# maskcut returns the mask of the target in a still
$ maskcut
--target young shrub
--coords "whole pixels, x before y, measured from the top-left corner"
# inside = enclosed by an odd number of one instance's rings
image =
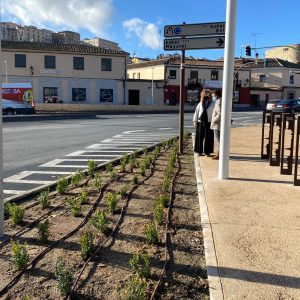
[[[68,179],[65,177],[59,177],[56,183],[56,189],[59,194],[64,194],[68,187]]]
[[[98,191],[100,191],[102,187],[102,182],[101,177],[99,173],[98,173],[96,174],[95,174],[92,184],[93,188],[94,188]]]
[[[141,165],[140,170],[140,172],[141,176],[145,176],[145,165]]]
[[[119,169],[120,173],[124,173],[126,170],[126,163],[123,158],[122,160],[121,158],[120,165],[120,171]]]
[[[67,296],[71,291],[73,279],[72,272],[72,270],[67,267],[66,267],[65,263],[62,258],[63,257],[59,257],[56,263],[55,270],[55,274],[56,278],[58,281],[58,289],[60,292],[62,296]]]
[[[124,159],[124,163],[127,164],[128,163],[130,159],[130,155],[128,154],[123,157]]]
[[[90,218],[89,223],[93,226],[99,231],[102,233],[105,233],[107,229],[107,219],[106,215],[103,210],[97,209],[95,215],[95,216]]]
[[[164,177],[162,185],[162,190],[165,194],[169,189],[170,185],[170,179],[168,177]]]
[[[156,203],[155,213],[154,218],[155,222],[160,225],[163,223],[164,215],[164,208],[162,204],[160,203]]]
[[[74,217],[79,217],[81,213],[81,204],[79,199],[77,198],[71,197],[67,200],[68,202],[68,203],[71,213]]]
[[[71,182],[73,186],[78,186],[80,182],[83,178],[84,177],[82,173],[81,172],[77,170],[76,173],[73,174],[71,178]]]
[[[10,210],[10,203],[8,201],[4,201],[4,214],[5,216],[9,216]]]
[[[93,176],[94,172],[95,173],[97,166],[97,165],[96,161],[92,160],[88,160],[88,174],[91,176]]]
[[[106,172],[109,173],[113,171],[112,163],[108,163],[106,166]]]
[[[143,147],[143,151],[144,155],[147,155],[148,151],[149,150],[145,147]]]
[[[84,186],[81,191],[81,192],[78,197],[79,201],[81,205],[84,205],[88,203],[88,191],[86,186]]]
[[[49,221],[47,220],[44,222],[39,223],[37,227],[38,227],[38,234],[40,241],[44,242],[48,241],[49,235],[50,237],[49,226]]]
[[[49,193],[49,189],[46,190],[41,192],[38,197],[38,200],[40,204],[42,209],[48,208],[50,205]]]
[[[29,260],[29,256],[27,252],[27,243],[21,244],[20,245],[18,241],[13,241],[11,242],[12,250],[12,259],[14,267],[18,270],[22,270],[25,267]]]
[[[187,140],[189,139],[190,135],[190,134],[186,129],[184,132],[184,139]]]
[[[108,207],[109,213],[113,214],[115,213],[118,200],[117,195],[115,194],[113,194],[110,192],[107,193],[107,197]]]
[[[130,259],[129,263],[132,268],[134,273],[135,273],[140,277],[146,278],[150,277],[151,273],[150,268],[150,261],[149,256],[147,253],[139,254],[141,253],[137,253],[133,255],[134,256]]]
[[[136,165],[135,159],[131,158],[129,162],[129,164],[131,172],[133,172],[133,169]]]
[[[89,257],[93,250],[93,236],[92,232],[88,231],[86,232],[84,232],[81,236],[80,241],[81,255],[84,260]]]
[[[161,204],[164,207],[168,207],[169,203],[169,194],[167,193],[163,194],[158,196],[160,197],[157,198],[157,202]]]
[[[146,294],[147,284],[146,280],[137,276],[136,276],[127,281],[125,285],[120,291],[120,298],[123,300],[145,300],[146,298]]]
[[[136,174],[133,176],[132,183],[135,185],[139,183],[139,181],[138,176]]]
[[[118,193],[121,197],[123,197],[127,196],[128,192],[128,185],[126,184],[122,186]]]
[[[113,182],[114,181],[117,179],[117,175],[115,171],[113,169],[110,173],[110,178]]]
[[[18,225],[22,223],[24,217],[25,211],[22,207],[15,204],[13,204],[9,206],[9,212],[11,219],[11,220],[14,225]]]
[[[145,225],[144,231],[147,243],[150,244],[157,244],[158,242],[158,233],[157,226],[155,222],[151,222],[150,224]]]

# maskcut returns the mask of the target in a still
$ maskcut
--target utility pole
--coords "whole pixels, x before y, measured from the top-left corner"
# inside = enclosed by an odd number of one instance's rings
[[[185,89],[185,50],[182,50],[181,60],[180,69],[181,77],[180,75],[181,80],[180,89],[180,101],[179,120],[179,153],[183,153],[183,140],[184,120],[184,109]]]
[[[229,163],[230,141],[231,116],[232,108],[233,85],[234,63],[235,38],[236,20],[236,4],[237,0],[227,0],[226,16],[225,47],[224,62],[223,85],[222,108],[221,126],[220,145],[219,175],[219,179],[227,179],[229,175]]]

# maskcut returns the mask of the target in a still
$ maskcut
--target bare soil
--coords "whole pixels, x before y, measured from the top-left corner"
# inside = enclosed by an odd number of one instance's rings
[[[79,281],[76,292],[72,295],[72,299],[119,299],[124,285],[133,275],[132,269],[129,264],[131,257],[138,252],[146,252],[150,255],[151,275],[147,282],[147,294],[149,299],[158,281],[165,262],[165,223],[159,226],[159,245],[150,245],[145,242],[144,227],[153,220],[156,200],[162,192],[162,183],[167,162],[171,149],[162,150],[155,163],[155,168],[152,176],[139,186],[131,195],[121,223],[115,233],[88,263]],[[168,258],[167,269],[154,299],[209,299],[205,262],[194,166],[192,145],[187,143],[183,154],[179,155],[181,169],[179,175],[175,179],[173,204],[168,232],[170,237],[168,243]],[[151,172],[147,170],[145,176],[141,176],[139,167],[135,167],[132,174],[129,170],[120,176],[118,180],[111,182],[104,192],[98,207],[106,211],[108,218],[108,225],[109,229],[106,235],[98,232],[87,223],[72,235],[66,239],[58,243],[26,270],[22,276],[0,295],[1,299],[11,300],[20,299],[63,299],[58,290],[55,275],[55,265],[58,257],[62,257],[71,270],[75,279],[85,262],[82,258],[80,250],[80,238],[83,232],[92,231],[94,236],[94,245],[103,243],[114,227],[120,215],[125,199],[119,199],[116,214],[109,214],[107,206],[107,192],[118,192],[126,183],[131,189],[133,175],[137,174],[140,182]],[[93,188],[90,179],[88,183],[89,203],[82,206],[82,214],[78,217],[73,217],[66,203],[46,217],[50,223],[50,241],[43,243],[38,240],[36,227],[29,229],[19,236],[12,238],[22,243],[26,242],[29,256],[31,260],[39,253],[80,224],[99,196],[98,192]],[[12,262],[11,243],[0,244],[0,290],[17,274]],[[10,219],[5,220],[5,232],[9,238],[24,226],[48,211],[41,209],[39,205],[34,205],[36,199],[29,203],[23,204],[26,208],[24,221],[21,227],[12,225]],[[81,187],[69,189],[67,195],[52,194],[51,208],[63,202],[69,197],[76,195],[81,191]],[[109,174],[103,171],[101,175],[103,184],[109,181]],[[137,159],[137,165],[142,158]],[[119,171],[118,165],[114,170]],[[166,217],[167,207],[164,212]]]

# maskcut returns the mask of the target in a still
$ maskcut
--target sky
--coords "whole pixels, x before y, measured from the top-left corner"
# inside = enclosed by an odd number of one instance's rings
[[[156,58],[159,54],[171,54],[175,52],[163,50],[164,26],[181,24],[185,22],[190,24],[226,21],[226,0],[146,0],[48,0],[1,0],[1,21],[11,21],[21,25],[33,25],[39,28],[45,28],[55,31],[69,30],[79,32],[82,39],[98,37],[117,42],[121,48],[132,56],[152,58]],[[300,0],[237,0],[237,14],[235,52],[236,57],[245,57],[245,46],[249,45],[253,48],[268,47],[300,43],[300,25],[299,18]],[[223,57],[225,51],[219,50],[187,50],[185,55],[200,58],[217,59]],[[265,49],[258,49],[259,57],[263,59]],[[253,58],[256,51],[252,51]]]

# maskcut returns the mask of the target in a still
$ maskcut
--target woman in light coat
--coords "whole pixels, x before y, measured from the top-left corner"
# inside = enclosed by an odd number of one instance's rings
[[[214,137],[213,130],[210,129],[211,123],[212,114],[214,107],[214,103],[212,100],[212,95],[210,90],[204,89],[200,95],[200,101],[195,110],[193,121],[193,125],[196,129],[196,134],[195,141],[194,152],[198,153],[199,156],[205,154],[208,156],[213,153],[214,143]]]
[[[213,93],[216,98],[214,109],[212,115],[211,128],[214,132],[215,141],[216,141],[218,148],[216,154],[212,159],[218,160],[219,158],[219,153],[220,135],[221,115],[221,100],[222,94],[221,90],[217,90]]]

